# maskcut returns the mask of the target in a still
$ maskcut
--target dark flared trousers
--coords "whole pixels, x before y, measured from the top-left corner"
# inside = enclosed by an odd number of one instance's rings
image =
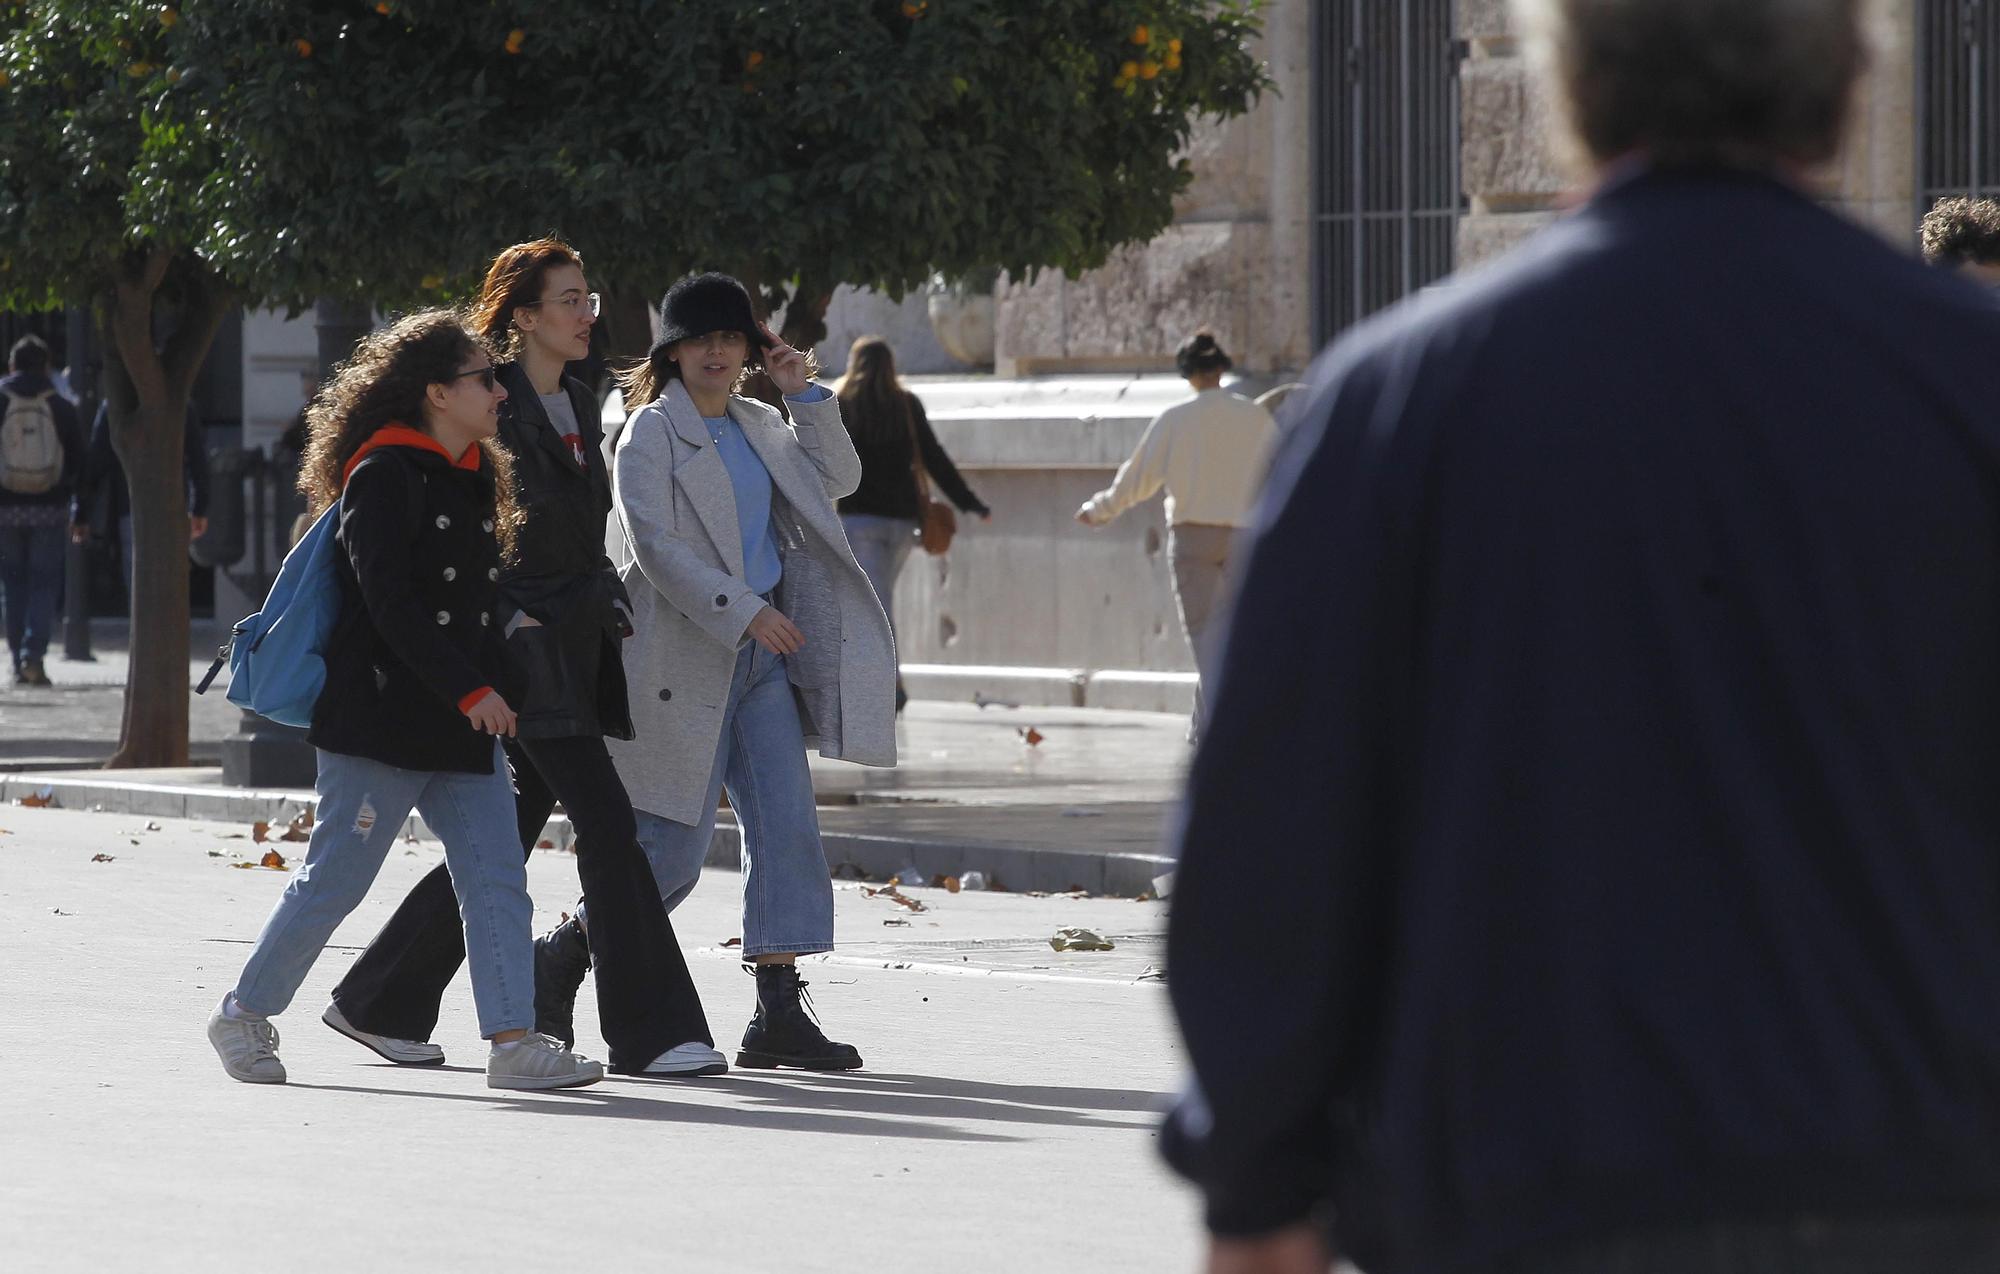
[[[600,1020],[613,1071],[636,1072],[675,1045],[696,1041],[713,1046],[712,1035],[649,865],[638,844],[631,803],[600,736],[507,740],[506,751],[515,773],[517,822],[524,850],[531,853],[558,798],[575,827],[579,876],[585,901]],[[448,870],[441,864],[417,884],[335,989],[332,997],[349,1022],[365,1032],[395,1038],[427,1040],[436,1026],[442,995],[464,959],[463,931]]]

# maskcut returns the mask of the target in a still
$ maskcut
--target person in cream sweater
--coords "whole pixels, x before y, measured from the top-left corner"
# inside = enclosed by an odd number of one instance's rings
[[[1238,528],[1246,526],[1278,432],[1270,414],[1257,403],[1221,387],[1222,377],[1234,364],[1212,334],[1203,330],[1190,338],[1177,351],[1177,367],[1197,395],[1164,411],[1150,424],[1135,453],[1119,468],[1111,486],[1093,496],[1078,509],[1076,520],[1091,528],[1102,527],[1164,490],[1172,577],[1177,604],[1198,671],[1205,665],[1205,631],[1219,607],[1230,552]],[[1204,711],[1199,680],[1190,740],[1198,736]]]

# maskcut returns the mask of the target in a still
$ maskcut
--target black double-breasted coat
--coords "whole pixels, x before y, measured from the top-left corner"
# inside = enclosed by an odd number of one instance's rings
[[[611,485],[601,450],[602,434],[595,397],[580,381],[566,376],[562,383],[579,425],[582,461],[548,418],[524,369],[518,363],[503,365],[498,376],[510,395],[501,408],[499,439],[514,457],[515,498],[526,516],[513,560],[503,568],[500,581],[507,605],[534,617],[539,626],[518,627],[506,644],[522,686],[518,730],[523,738],[605,735],[627,740],[634,737],[619,642],[629,629],[627,596],[605,553],[606,520],[612,506]]]
[[[456,461],[425,434],[394,425],[377,433],[350,464],[338,517],[336,568],[343,606],[327,651],[327,683],[315,706],[308,739],[318,748],[418,771],[492,772],[493,739],[473,729],[464,708],[488,688],[512,700],[515,682],[502,645],[502,610],[493,478],[476,447]]]

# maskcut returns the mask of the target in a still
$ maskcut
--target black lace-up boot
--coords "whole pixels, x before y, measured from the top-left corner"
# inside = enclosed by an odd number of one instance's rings
[[[590,964],[590,953],[580,908],[577,913],[534,942],[534,967],[536,1026],[538,1032],[561,1041],[565,1051],[574,1047],[575,1028],[573,1018],[576,997]]]
[[[746,1029],[735,1064],[745,1068],[774,1068],[786,1066],[810,1070],[853,1070],[864,1064],[854,1046],[829,1041],[818,1025],[805,990],[810,984],[800,979],[794,964],[764,964],[744,967],[755,974],[757,989],[757,1009],[752,1022]]]

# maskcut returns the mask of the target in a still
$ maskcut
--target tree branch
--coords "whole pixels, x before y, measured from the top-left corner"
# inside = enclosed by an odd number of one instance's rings
[[[136,395],[140,400],[164,398],[167,388],[166,372],[155,352],[152,339],[152,305],[171,264],[172,256],[163,248],[154,247],[142,260],[128,254],[113,280],[113,294],[108,326]]]
[[[187,271],[187,296],[181,323],[169,340],[164,355],[165,380],[170,395],[177,399],[187,396],[223,320],[239,299],[234,290],[204,264],[195,260]]]

